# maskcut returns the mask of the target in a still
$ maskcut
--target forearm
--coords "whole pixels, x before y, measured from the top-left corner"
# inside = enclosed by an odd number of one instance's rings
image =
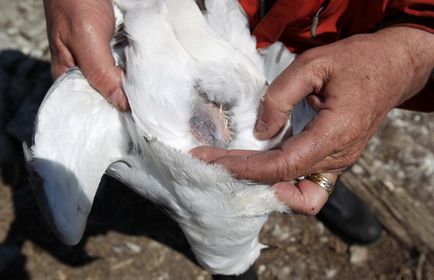
[[[385,36],[396,41],[397,48],[403,48],[399,59],[407,61],[408,69],[402,69],[409,77],[407,88],[400,106],[402,108],[423,111],[427,112],[434,111],[434,81],[432,76],[432,72],[434,67],[434,34],[419,29],[408,27],[397,27],[386,28],[378,32],[378,35]]]

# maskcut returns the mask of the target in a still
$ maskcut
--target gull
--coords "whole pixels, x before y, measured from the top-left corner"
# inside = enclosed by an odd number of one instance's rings
[[[56,81],[47,94],[39,110],[35,123],[33,144],[31,148],[24,147],[35,195],[43,215],[58,238],[68,245],[75,245],[81,240],[101,177],[106,174],[117,179],[140,195],[168,209],[169,215],[180,225],[199,263],[212,274],[239,274],[247,270],[255,261],[264,247],[258,240],[260,230],[272,212],[291,212],[279,199],[269,185],[235,179],[222,167],[207,164],[191,156],[188,151],[195,147],[203,145],[233,149],[267,150],[280,142],[289,129],[289,123],[281,133],[272,140],[260,141],[254,137],[253,131],[261,99],[265,93],[268,84],[294,57],[281,44],[273,45],[266,55],[257,53],[255,39],[250,35],[247,18],[236,0],[205,0],[206,11],[201,11],[194,0],[119,0],[115,1],[116,31],[113,42],[113,54],[117,62],[125,71],[123,86],[132,111],[125,113],[119,112],[91,87],[78,68],[69,70]]]

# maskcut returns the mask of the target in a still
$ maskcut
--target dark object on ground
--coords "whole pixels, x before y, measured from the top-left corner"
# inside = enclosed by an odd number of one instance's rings
[[[382,226],[371,212],[368,206],[353,193],[339,180],[335,183],[335,189],[331,196],[326,204],[318,214],[317,217],[326,226],[333,232],[342,238],[346,242],[366,245],[374,243],[380,239],[382,231]]]
[[[18,268],[24,263],[25,257],[21,253],[21,247],[13,244],[9,244],[7,245],[0,245],[0,279],[12,279],[8,277],[13,275],[13,276],[20,279],[25,279],[25,271],[23,274],[21,271],[17,273]]]
[[[247,271],[239,275],[213,275],[212,279],[215,280],[256,280],[258,279],[255,267],[253,264]]]
[[[12,50],[8,50],[0,52],[0,164],[13,162],[18,158],[20,158],[22,153],[21,142],[24,141],[30,142],[33,132],[33,125],[39,106],[52,83],[50,68],[50,63],[29,57],[18,51]]]

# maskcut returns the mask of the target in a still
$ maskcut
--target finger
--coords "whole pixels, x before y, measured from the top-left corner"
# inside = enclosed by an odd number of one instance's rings
[[[211,147],[201,146],[202,147],[197,147],[191,150],[190,152],[193,156],[202,160],[206,162],[212,162],[222,157],[229,156],[240,156],[242,157],[247,156],[253,154],[259,153],[259,151],[245,150],[227,150],[223,148],[215,148]]]
[[[351,136],[351,132],[346,128],[351,127],[348,120],[343,115],[328,109],[319,112],[305,128],[302,132],[282,143],[281,148],[283,154],[288,165],[291,170],[287,176],[295,178],[311,173],[317,172],[341,170],[346,167],[345,164],[347,161],[346,157],[341,157],[337,155],[345,155],[345,151],[352,145]]]
[[[127,111],[129,107],[127,98],[122,88],[122,70],[118,67],[115,64],[108,41],[103,38],[94,36],[96,34],[90,34],[87,38],[84,44],[75,44],[83,49],[78,50],[74,50],[75,57],[78,64],[84,75],[92,86],[97,90],[112,104],[121,111]]]
[[[208,162],[214,161],[216,159],[224,156],[227,154],[227,150],[222,148],[214,148],[203,146],[193,148],[190,152],[191,155],[203,161]]]
[[[288,139],[283,143],[277,149],[259,153],[245,154],[241,156],[234,153],[230,156],[226,154],[220,154],[213,155],[213,162],[222,165],[232,173],[237,178],[270,183],[274,183],[284,181],[288,181],[314,172],[314,167],[325,158],[334,154],[335,147],[341,143],[336,138],[342,138],[340,131],[336,126],[330,126],[329,123],[335,123],[333,111],[328,110],[322,111],[311,121],[306,129],[300,133]]]
[[[267,92],[263,99],[260,110],[259,115],[255,129],[255,135],[258,139],[263,140],[268,139],[276,135],[286,123],[294,106],[306,96],[320,88],[322,83],[322,78],[317,76],[318,71],[313,71],[305,64],[303,59],[296,59],[289,67],[272,82],[268,88]]]
[[[280,180],[281,177],[288,177],[283,173],[290,169],[288,169],[281,151],[279,150],[272,150],[265,152],[260,152],[254,151],[249,154],[247,153],[240,155],[236,154],[226,155],[212,161],[212,163],[221,165],[230,171],[233,176],[240,179],[244,179],[272,184]]]
[[[55,80],[67,70],[75,66],[75,62],[72,55],[68,49],[58,37],[50,46],[51,52],[51,70],[53,79]]]
[[[322,109],[326,108],[326,104],[325,104],[324,100],[321,99],[318,95],[314,94],[310,94],[310,95],[306,97],[306,99],[309,105],[317,112],[321,111]]]
[[[329,193],[316,183],[305,179],[299,182],[295,185],[291,183],[287,182],[276,183],[273,187],[275,191],[278,198],[283,202],[292,210],[297,213],[308,215],[316,215],[325,204],[329,197]],[[333,173],[323,173],[320,175],[324,176],[334,184],[337,179],[337,174]]]
[[[331,123],[344,123],[333,119],[335,115],[331,110],[324,110],[319,113],[311,122],[306,129],[299,134],[288,139],[277,149],[264,152],[237,150],[227,150],[219,148],[200,147],[192,150],[193,155],[203,160],[221,165],[230,171],[237,178],[269,183],[274,183],[284,181],[288,181],[314,172],[333,171],[341,171],[347,167],[346,162],[346,157],[338,158],[333,157],[335,148],[340,142],[335,138],[343,138],[342,133],[334,126],[328,125]]]
[[[73,65],[71,66],[68,65],[70,64],[62,64],[52,59],[51,67],[51,71],[53,79],[54,81],[69,69],[73,67]]]

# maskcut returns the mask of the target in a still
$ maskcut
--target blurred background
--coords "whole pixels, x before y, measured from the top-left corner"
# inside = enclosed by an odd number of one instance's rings
[[[200,280],[211,279],[210,275],[197,264],[182,233],[176,224],[169,219],[160,208],[133,193],[119,183],[109,178],[104,178],[96,198],[84,238],[78,246],[70,247],[63,245],[51,234],[36,205],[24,166],[20,142],[30,140],[33,120],[40,102],[51,83],[49,68],[49,48],[46,36],[43,7],[41,0],[24,0],[12,1],[0,0],[0,249],[0,279],[195,279]],[[343,175],[343,180],[369,204],[385,227],[382,239],[376,244],[366,247],[348,244],[335,236],[315,218],[274,214],[265,225],[260,237],[262,243],[270,245],[270,249],[264,250],[256,265],[260,279],[434,279],[433,237],[434,215],[434,115],[395,110],[391,112],[381,129],[371,141],[361,160]]]

